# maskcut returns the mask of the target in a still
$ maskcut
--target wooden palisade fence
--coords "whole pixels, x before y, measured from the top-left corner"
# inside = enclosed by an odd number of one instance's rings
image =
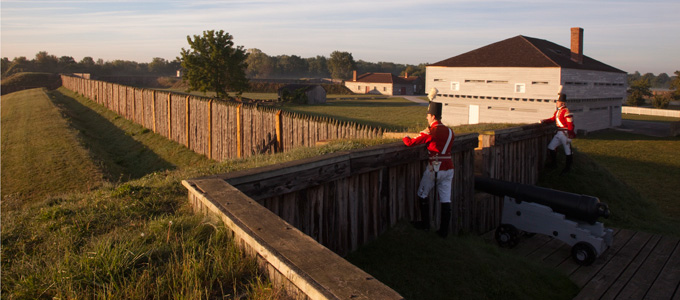
[[[306,116],[265,107],[184,94],[131,87],[100,81],[62,75],[62,85],[66,88],[82,95],[114,111],[123,117],[181,144],[200,154],[219,161],[234,158],[251,156],[255,154],[289,150],[296,147],[316,145],[316,141],[343,138],[374,138],[382,136],[382,130],[346,122],[340,122],[325,118]]]

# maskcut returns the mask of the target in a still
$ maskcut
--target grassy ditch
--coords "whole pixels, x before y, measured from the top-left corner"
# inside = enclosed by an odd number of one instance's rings
[[[255,261],[244,257],[232,242],[228,231],[223,225],[193,214],[186,200],[186,191],[180,184],[181,179],[208,173],[213,169],[223,172],[236,168],[248,168],[257,162],[215,165],[192,151],[177,151],[179,145],[144,132],[140,127],[115,117],[99,119],[87,117],[88,109],[97,110],[96,104],[63,90],[47,93],[40,88],[2,96],[2,114],[2,296],[11,299],[96,298],[109,299],[182,298],[186,299],[231,298],[275,299],[281,297],[259,270]],[[142,155],[144,163],[123,164],[129,153],[93,155],[108,147],[120,149],[148,149],[144,151],[134,151],[133,156]],[[89,138],[98,127],[108,128],[112,126],[120,129],[106,132],[106,139]],[[105,180],[109,165],[119,165],[115,174],[124,174],[113,181]],[[148,150],[156,155],[139,154]]]

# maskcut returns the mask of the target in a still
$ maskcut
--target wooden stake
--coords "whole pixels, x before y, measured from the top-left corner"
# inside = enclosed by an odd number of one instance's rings
[[[168,118],[167,122],[168,124],[168,138],[172,140],[172,126],[171,122],[172,118],[171,99],[171,95],[172,94],[168,93],[167,102],[167,112]]]
[[[155,110],[156,96],[156,92],[154,91],[152,91],[152,113],[153,129],[154,133],[157,133],[156,124],[156,114]]]
[[[213,118],[212,113],[213,107],[212,109],[213,99],[209,99],[209,108],[208,115],[209,113],[208,134],[208,147],[209,145],[208,152],[208,158],[212,160],[212,134],[213,136],[212,130],[212,126]]]
[[[237,105],[237,111],[236,115],[237,121],[237,157],[240,158],[242,157],[242,125],[241,110],[242,104]]]
[[[282,122],[281,115],[282,111],[278,110],[276,114],[276,130],[277,148],[277,152],[283,152],[282,135]]]
[[[185,117],[186,125],[185,123],[186,139],[186,146],[191,149],[190,140],[190,129],[189,131],[190,125],[190,96],[188,96],[187,95],[185,104],[186,110],[185,108],[185,113],[186,119]]]

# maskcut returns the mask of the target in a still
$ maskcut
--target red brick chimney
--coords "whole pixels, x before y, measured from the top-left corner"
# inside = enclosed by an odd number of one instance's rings
[[[583,62],[583,28],[573,27],[571,30],[571,60],[580,64],[584,63]]]
[[[357,71],[355,70],[353,70],[353,81],[356,82],[357,80]]]

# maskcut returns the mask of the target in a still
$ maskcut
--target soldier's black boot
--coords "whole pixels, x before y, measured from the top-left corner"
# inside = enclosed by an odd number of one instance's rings
[[[572,163],[573,163],[573,154],[569,155],[566,155],[566,162],[565,167],[561,173],[562,174],[566,174],[570,172]]]
[[[416,229],[425,230],[429,229],[430,225],[429,210],[429,200],[428,198],[424,198],[418,197],[419,205],[421,216],[421,220],[419,221],[412,222],[413,225]]]
[[[557,164],[557,151],[555,150],[550,150],[549,148],[548,153],[548,160],[546,166],[548,168],[555,168]]]
[[[451,203],[442,203],[441,206],[441,222],[440,227],[437,233],[440,237],[445,238],[448,236],[449,232],[450,223],[451,215]]]

